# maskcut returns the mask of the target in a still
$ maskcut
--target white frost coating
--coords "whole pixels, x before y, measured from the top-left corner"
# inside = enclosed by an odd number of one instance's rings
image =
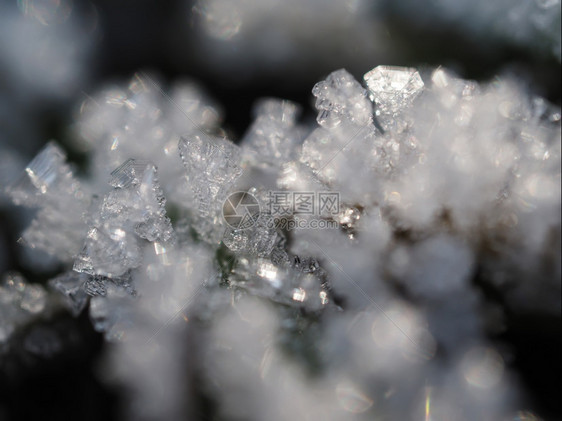
[[[107,90],[84,103],[76,128],[94,160],[90,179],[77,183],[60,149],[52,143],[29,165],[22,179],[7,190],[16,203],[41,208],[28,244],[45,249],[80,272],[65,272],[49,282],[73,313],[78,315],[91,295],[89,311],[94,327],[117,344],[107,359],[106,380],[126,384],[131,392],[129,414],[134,419],[177,419],[197,417],[200,403],[189,391],[195,388],[214,399],[215,414],[236,419],[328,419],[333,421],[375,419],[380,413],[393,419],[449,419],[494,421],[515,415],[521,396],[503,355],[486,340],[487,332],[501,329],[502,309],[487,302],[478,283],[495,287],[513,310],[528,307],[552,314],[560,312],[560,111],[541,98],[529,98],[515,80],[498,78],[492,85],[462,80],[439,68],[424,81],[414,69],[379,66],[366,75],[366,89],[344,69],[333,73],[314,87],[319,125],[299,125],[295,103],[268,99],[256,106],[256,118],[240,145],[207,132],[217,124],[216,115],[193,86],[177,90],[175,103],[168,103],[146,75],[136,75],[128,89]],[[339,193],[339,210],[319,217],[338,224],[336,229],[276,228],[272,193]],[[2,285],[0,339],[6,341],[24,312],[42,315],[42,289],[26,286],[26,299]],[[227,225],[221,214],[223,202],[235,190],[253,194],[263,208],[254,226],[241,229]],[[288,212],[285,221],[315,222],[315,216]],[[53,220],[66,228],[55,236],[51,231]]]

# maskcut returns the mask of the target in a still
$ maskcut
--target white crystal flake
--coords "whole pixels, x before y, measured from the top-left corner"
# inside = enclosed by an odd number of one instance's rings
[[[39,209],[35,218],[22,235],[22,242],[33,248],[37,248],[54,256],[63,261],[70,261],[78,251],[87,229],[82,217],[88,205],[88,197],[78,181],[74,177],[70,167],[66,162],[66,154],[53,142],[49,142],[30,163],[26,168],[24,173],[17,182],[7,188],[7,193],[16,204]]]
[[[352,75],[345,70],[341,69],[329,75],[327,79],[315,85],[312,92],[316,99],[315,105],[319,112],[317,120],[320,125],[329,129],[333,129],[347,122],[357,125],[362,126],[369,124],[372,120],[372,105],[367,97],[367,91],[354,79]]]
[[[301,137],[299,129],[296,125],[297,118],[300,111],[299,105],[291,102],[272,99],[266,99],[261,101],[254,107],[255,119],[245,135],[242,143],[245,148],[252,156],[255,165],[262,165],[265,163],[272,165],[278,165],[278,163],[287,161],[292,157]]]
[[[193,227],[201,236],[203,240],[215,244],[219,242],[224,231],[224,223],[221,215],[222,205],[234,183],[240,176],[242,172],[240,151],[238,146],[225,139],[210,136],[202,133],[181,137],[179,144],[179,153],[186,171],[188,187],[192,193],[193,201],[186,204],[194,219]]]
[[[84,285],[88,277],[88,275],[71,271],[53,278],[49,282],[49,286],[60,293],[64,297],[65,303],[74,316],[78,316],[80,314],[87,304],[88,298]]]
[[[25,173],[16,184],[7,190],[15,204],[19,205],[36,206],[52,198],[58,194],[72,194],[72,174],[66,162],[66,155],[57,145],[51,142],[33,159],[25,169]]]
[[[156,167],[148,162],[131,159],[112,172],[111,184],[115,187],[103,200],[99,214],[95,219],[95,226],[88,231],[84,245],[74,264],[74,270],[93,275],[102,275],[110,277],[120,277],[130,269],[138,267],[142,260],[142,240],[168,242],[173,241],[173,229],[170,221],[165,212],[165,201],[156,174]]]
[[[377,121],[385,130],[396,129],[404,130],[403,115],[399,115],[410,107],[415,99],[423,90],[424,84],[417,70],[417,69],[388,66],[378,66],[365,74],[364,79],[369,90],[369,96],[375,105],[375,114]]]

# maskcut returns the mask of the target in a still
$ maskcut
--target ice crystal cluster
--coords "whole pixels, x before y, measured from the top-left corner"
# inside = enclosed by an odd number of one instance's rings
[[[73,130],[90,157],[89,174],[77,178],[61,147],[50,142],[6,190],[14,203],[36,209],[35,218],[22,235],[23,244],[54,255],[68,270],[49,281],[50,293],[12,273],[0,287],[0,341],[8,344],[11,331],[44,313],[47,303],[66,306],[75,316],[87,310],[95,328],[116,344],[107,356],[106,380],[126,385],[130,395],[129,415],[134,419],[198,419],[203,395],[216,419],[274,420],[297,419],[488,420],[533,419],[505,353],[487,338],[502,329],[502,312],[529,308],[555,314],[560,312],[560,111],[542,99],[528,96],[515,80],[499,78],[487,85],[460,79],[441,68],[420,75],[415,69],[378,66],[358,81],[345,70],[337,70],[313,87],[318,124],[299,123],[299,106],[287,101],[266,98],[256,105],[256,120],[237,144],[222,135],[218,111],[194,84],[180,84],[165,92],[149,74],[137,73],[128,86],[107,88],[81,103]],[[308,223],[305,228],[286,229],[271,208],[273,197],[296,197],[296,193],[317,199],[322,194],[337,194],[338,211],[322,214],[289,212],[281,219]],[[234,192],[248,193],[261,205],[248,226],[235,227],[224,218],[225,204]],[[482,284],[502,295],[503,308],[483,298]],[[324,230],[314,221],[336,222]]]

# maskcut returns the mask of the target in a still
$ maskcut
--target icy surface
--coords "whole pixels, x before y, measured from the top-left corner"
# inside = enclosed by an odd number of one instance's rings
[[[61,148],[50,143],[27,167],[21,179],[6,189],[14,203],[39,209],[35,220],[23,235],[26,244],[52,253],[65,265],[65,271],[48,282],[74,316],[87,309],[94,328],[117,344],[106,357],[112,381],[129,386],[132,419],[193,419],[199,405],[188,391],[195,386],[216,399],[213,411],[226,419],[373,419],[384,413],[395,419],[509,420],[520,410],[521,394],[503,350],[488,338],[502,330],[505,309],[555,315],[560,313],[560,110],[541,98],[529,97],[516,80],[499,77],[490,84],[463,80],[440,67],[422,78],[416,69],[380,66],[365,74],[365,87],[345,70],[337,70],[313,87],[318,124],[299,123],[296,104],[267,98],[256,105],[255,120],[238,145],[218,134],[216,113],[192,84],[173,89],[170,98],[149,75],[137,74],[128,86],[108,89],[83,105],[74,129],[91,152],[92,171],[87,181],[75,178]],[[0,288],[0,341],[6,343],[15,330],[47,311],[48,295],[41,285],[27,284],[19,275],[9,275]],[[33,352],[52,354],[58,348],[45,332],[30,335],[28,347]],[[250,203],[228,201],[237,192],[258,202],[238,215],[238,206]],[[484,288],[495,289],[506,305],[487,299]],[[248,214],[247,225],[232,224]]]

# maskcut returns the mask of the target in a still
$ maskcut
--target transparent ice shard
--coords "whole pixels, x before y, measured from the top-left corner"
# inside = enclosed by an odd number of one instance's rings
[[[24,324],[38,316],[46,310],[48,303],[48,297],[46,291],[41,285],[35,284],[29,284],[19,273],[11,272],[4,275],[0,287],[0,343],[7,341],[17,327]]]
[[[133,297],[137,295],[137,292],[134,285],[132,277],[130,272],[128,272],[118,277],[108,277],[100,275],[89,276],[84,285],[86,293],[91,296],[106,296],[107,294],[108,288],[112,288],[113,286],[117,286],[124,291]]]
[[[232,272],[228,275],[229,285],[242,288],[252,293],[272,299],[283,296],[283,286],[288,280],[287,268],[273,264],[269,259],[263,258],[257,258],[249,256],[236,259]]]
[[[142,258],[141,249],[138,240],[134,234],[126,231],[121,228],[116,228],[106,225],[99,228],[93,228],[88,232],[83,249],[75,261],[74,266],[75,271],[86,273],[93,275],[99,274],[110,277],[120,276],[127,272],[129,269],[137,267],[141,264]]]
[[[6,190],[11,197],[15,204],[36,207],[40,206],[46,202],[61,196],[72,195],[76,190],[76,185],[70,168],[66,163],[66,154],[53,142],[49,142],[28,165],[25,169],[25,172],[16,183]]]
[[[474,81],[466,80],[456,77],[450,72],[442,68],[438,68],[432,72],[431,78],[432,86],[432,92],[438,99],[443,106],[448,109],[462,111],[466,112],[466,108],[458,106],[459,102],[463,102],[470,103],[474,97],[478,95],[480,91],[478,84]]]
[[[179,144],[179,153],[187,173],[189,180],[193,180],[195,183],[194,189],[200,188],[197,181],[201,182],[205,181],[213,185],[218,189],[217,193],[221,191],[239,177],[241,172],[240,163],[240,152],[239,147],[226,139],[215,137],[201,133],[181,137]]]
[[[7,188],[7,193],[12,199],[14,203],[39,209],[35,218],[22,235],[22,243],[32,248],[37,248],[64,261],[68,261],[79,251],[81,243],[87,228],[82,219],[82,215],[86,211],[88,203],[87,195],[73,175],[70,167],[66,162],[66,154],[52,141],[36,156],[26,168],[24,173],[17,182]]]
[[[78,316],[86,306],[88,300],[88,296],[86,292],[85,285],[89,277],[87,274],[80,273],[73,271],[69,271],[58,276],[49,281],[49,286],[56,291],[60,293],[64,297],[64,301],[67,307],[74,316]]]
[[[234,252],[242,252],[246,251],[249,247],[248,243],[249,239],[249,235],[245,231],[247,230],[240,230],[227,228],[224,235],[222,240],[223,244],[225,244],[227,248]]]
[[[222,218],[222,205],[234,183],[240,176],[242,172],[240,164],[241,159],[240,148],[228,140],[199,133],[182,137],[179,143],[180,156],[186,171],[188,184],[193,196],[193,203],[185,204],[192,214],[192,225],[203,241],[214,243],[219,243],[224,230],[224,222]]]
[[[252,154],[252,162],[256,165],[262,165],[266,163],[270,165],[278,165],[283,162],[288,161],[294,153],[295,148],[301,138],[301,134],[299,130],[296,126],[296,121],[301,108],[298,105],[288,101],[267,98],[260,101],[256,104],[254,111],[256,118],[245,135],[243,141],[243,145],[249,147]]]
[[[126,188],[132,186],[130,185],[139,185],[148,166],[152,165],[150,161],[134,159],[128,159],[111,173],[110,185],[115,188]]]
[[[174,234],[170,219],[166,216],[165,207],[166,200],[157,178],[156,167],[150,166],[145,171],[139,185],[138,192],[143,206],[140,206],[141,215],[140,220],[135,227],[135,233],[141,237],[151,242],[158,241],[165,243],[172,241]]]
[[[423,90],[424,84],[419,74],[416,69],[411,68],[388,66],[378,66],[364,75],[364,79],[368,87],[370,99],[375,103],[375,113],[377,121],[385,130],[402,131],[408,126],[403,120],[404,119],[403,112],[410,107],[415,99]]]
[[[304,142],[301,150],[300,161],[308,165],[313,171],[321,171],[323,167],[329,164],[329,159],[337,154],[341,150],[341,146],[335,137],[330,132],[330,131],[323,128],[318,128],[311,132]]]
[[[170,221],[165,212],[165,200],[157,178],[155,166],[148,162],[130,159],[113,172],[112,182],[114,189],[104,197],[99,214],[94,220],[94,226],[88,231],[84,245],[74,264],[74,270],[92,275],[101,275],[113,278],[122,276],[130,269],[139,266],[142,260],[141,247],[141,238],[149,241],[174,242],[174,233]]]
[[[319,112],[317,120],[320,125],[328,129],[334,129],[343,124],[351,124],[361,126],[365,126],[372,123],[372,105],[367,96],[367,91],[355,80],[353,76],[344,69],[340,69],[330,74],[327,79],[316,84],[313,88],[312,92],[316,99],[315,105]]]
[[[317,120],[321,127],[314,130],[304,140],[299,158],[300,162],[311,168],[317,182],[333,186],[335,182],[343,187],[350,186],[363,173],[368,173],[372,167],[372,157],[377,154],[377,147],[382,137],[380,132],[376,129],[373,119],[373,103],[369,100],[367,90],[348,73],[344,69],[331,74],[326,80],[318,83],[313,89],[313,93],[316,97],[316,107],[320,111]],[[301,177],[296,176],[297,183],[303,184]],[[282,179],[289,181],[284,173]],[[283,168],[290,169],[290,165]],[[302,173],[297,171],[293,174]]]
[[[270,255],[276,241],[278,235],[274,219],[271,215],[262,212],[256,220],[255,224],[248,228],[244,229],[236,229],[229,227],[226,230],[222,241],[228,248],[235,252],[239,253],[265,257]]]
[[[377,151],[380,146],[382,136],[376,132],[374,126],[369,125],[340,133],[322,128],[318,128],[311,132],[303,144],[299,160],[313,171],[314,178],[326,185],[332,185],[336,182],[348,179],[352,180],[358,178],[360,173],[376,166],[375,159],[378,158]],[[284,169],[289,169],[288,165]]]
[[[316,260],[312,258],[301,258],[295,256],[275,262],[267,258],[251,256],[244,256],[236,260],[231,272],[227,277],[231,286],[243,289],[253,294],[264,297],[276,302],[291,306],[304,307],[314,311],[320,309],[328,304],[330,300],[330,292],[325,273]]]
[[[169,198],[176,200],[183,168],[177,157],[177,150],[179,135],[201,130],[213,129],[217,125],[219,113],[199,87],[192,83],[179,82],[166,91],[157,78],[143,71],[133,76],[128,86],[109,88],[85,100],[80,109],[80,117],[75,127],[78,135],[87,147],[91,148],[94,156],[92,166],[97,180],[104,182],[105,175],[113,170],[129,158],[149,160],[159,168],[159,176]]]
[[[84,288],[87,295],[92,296],[107,296],[107,288],[106,283],[108,278],[98,275],[93,276],[89,276],[84,285]]]
[[[262,213],[259,218],[263,222],[245,230],[229,230],[225,235],[224,243],[235,253],[236,258],[231,269],[222,275],[228,280],[230,286],[241,288],[249,292],[287,305],[304,306],[312,310],[317,310],[329,302],[329,289],[326,273],[314,258],[293,256],[289,255],[286,250],[286,238],[282,232],[276,230],[273,218],[270,214]]]

